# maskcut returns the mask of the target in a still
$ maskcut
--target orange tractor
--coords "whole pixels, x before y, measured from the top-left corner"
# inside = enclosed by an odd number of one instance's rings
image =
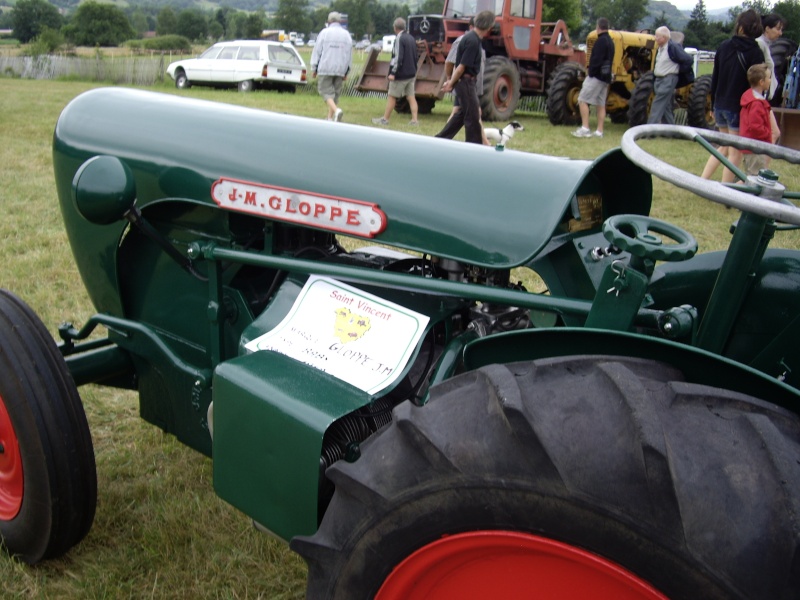
[[[408,18],[408,31],[416,39],[419,52],[419,58],[415,91],[420,113],[429,113],[444,94],[441,89],[446,78],[445,63],[447,55],[454,41],[469,30],[469,18],[485,9],[493,10],[497,16],[494,28],[483,42],[486,58],[484,70],[483,87],[479,92],[484,121],[507,121],[514,112],[522,96],[545,96],[547,80],[558,65],[569,60],[584,65],[586,55],[573,47],[565,23],[560,20],[554,23],[541,23],[542,4],[528,0],[497,0],[493,4],[482,0],[475,5],[459,0],[446,0],[442,15],[413,15]],[[387,92],[389,61],[379,59],[380,51],[373,49],[357,86],[360,91]],[[408,112],[407,104],[401,101],[397,105],[398,112]]]

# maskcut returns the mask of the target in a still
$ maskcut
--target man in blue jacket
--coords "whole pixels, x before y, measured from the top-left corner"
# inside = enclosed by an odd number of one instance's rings
[[[371,119],[375,125],[388,125],[392,112],[395,107],[397,99],[405,97],[408,102],[411,113],[410,125],[414,126],[418,125],[418,106],[415,95],[415,81],[418,57],[414,37],[405,31],[406,23],[404,19],[398,17],[394,22],[394,29],[396,36],[389,68],[388,81],[388,96],[386,108],[383,117]]]
[[[661,26],[655,31],[656,43],[658,47],[654,69],[654,92],[655,96],[652,102],[648,119],[648,124],[674,124],[674,101],[675,89],[689,84],[694,81],[693,58],[683,50],[681,46],[672,40],[670,31],[666,26]]]

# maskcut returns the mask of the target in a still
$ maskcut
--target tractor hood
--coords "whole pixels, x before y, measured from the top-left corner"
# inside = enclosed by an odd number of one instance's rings
[[[615,149],[594,161],[574,160],[492,148],[375,128],[286,115],[171,95],[118,88],[105,88],[83,93],[63,110],[54,133],[54,164],[58,191],[70,241],[84,279],[92,269],[108,268],[124,229],[124,223],[90,224],[78,214],[72,199],[72,180],[83,162],[99,154],[119,157],[134,173],[138,207],[147,215],[147,205],[169,198],[217,206],[224,212],[240,212],[344,233],[403,248],[497,269],[524,265],[543,248],[567,218],[579,218],[575,194],[586,193],[603,195],[603,216],[621,212],[648,213],[653,188],[650,177]],[[565,131],[553,129],[554,135],[565,135]]]

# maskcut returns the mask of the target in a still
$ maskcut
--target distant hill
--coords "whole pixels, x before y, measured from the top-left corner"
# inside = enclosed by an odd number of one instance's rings
[[[663,11],[672,29],[682,31],[690,20],[690,16],[693,9],[685,10],[681,10],[667,0],[650,0],[648,7],[648,15],[640,24],[640,28],[652,29],[652,23],[660,17]],[[707,15],[709,21],[727,21],[729,8],[714,9],[706,11]]]

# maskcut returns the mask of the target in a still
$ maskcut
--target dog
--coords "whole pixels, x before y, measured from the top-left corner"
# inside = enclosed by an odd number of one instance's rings
[[[524,127],[517,121],[510,121],[503,129],[493,128],[484,128],[486,138],[497,146],[504,147],[509,140],[514,136],[516,131],[523,131]]]

